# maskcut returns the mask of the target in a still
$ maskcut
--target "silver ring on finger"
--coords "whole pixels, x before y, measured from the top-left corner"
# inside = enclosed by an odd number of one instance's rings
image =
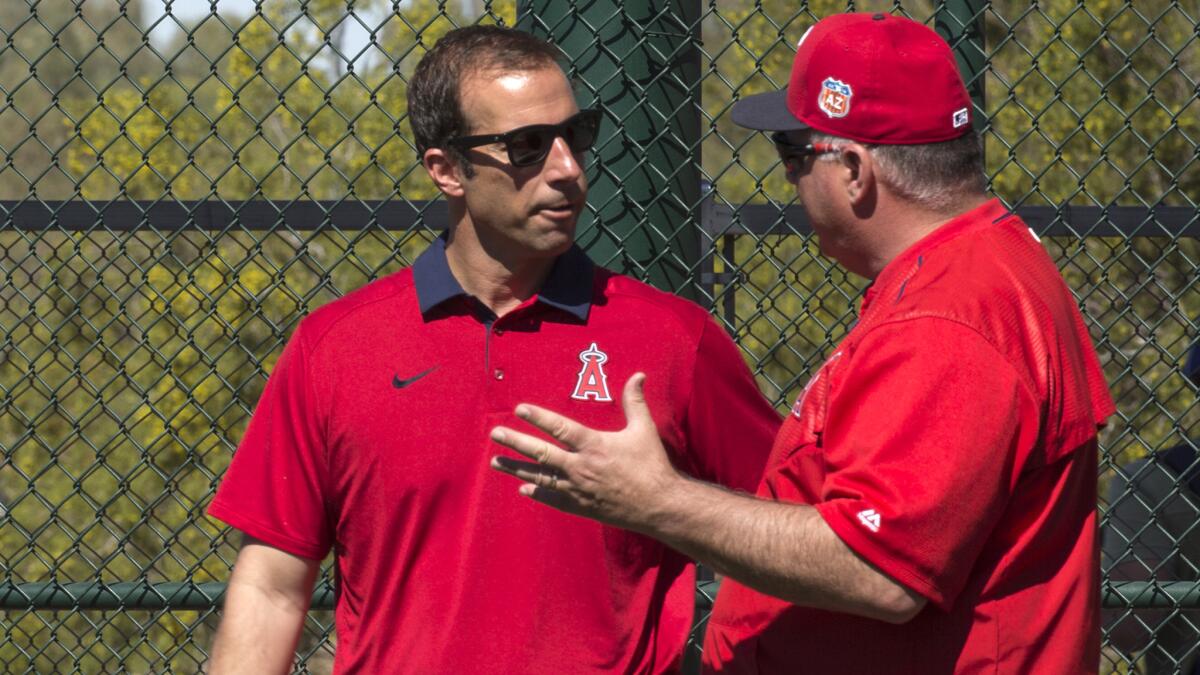
[[[550,474],[550,480],[549,489],[552,490],[557,491],[558,477],[557,471]]]

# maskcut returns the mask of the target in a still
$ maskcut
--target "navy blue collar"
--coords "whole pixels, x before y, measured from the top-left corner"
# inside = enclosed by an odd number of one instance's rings
[[[585,322],[590,310],[593,281],[594,264],[584,251],[573,244],[569,250],[557,258],[538,295],[538,302],[566,312]],[[453,298],[467,295],[449,267],[445,252],[446,240],[444,235],[437,237],[412,265],[413,276],[420,310],[423,316],[436,307]]]

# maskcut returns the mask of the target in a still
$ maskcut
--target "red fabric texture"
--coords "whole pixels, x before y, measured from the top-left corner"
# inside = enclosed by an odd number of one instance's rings
[[[733,673],[1092,673],[1099,668],[1099,582],[1096,507],[1097,429],[1115,409],[1076,302],[1051,260],[1024,223],[993,201],[939,228],[888,265],[868,291],[858,323],[812,379],[778,435],[759,496],[814,505],[831,528],[856,553],[930,602],[914,620],[902,625],[795,606],[727,580],[719,593],[705,643],[706,672]]]
[[[518,481],[488,468],[490,456],[510,452],[488,441],[488,431],[497,424],[529,429],[511,413],[519,401],[539,404],[604,430],[624,426],[620,390],[634,371],[647,372],[646,397],[674,463],[703,479],[750,491],[759,480],[780,417],[762,397],[737,347],[701,308],[624,277],[596,269],[591,310],[586,322],[533,299],[490,325],[481,320],[473,300],[459,296],[421,316],[410,269],[383,278],[304,318],[278,361],[209,513],[248,534],[298,556],[317,559],[334,550],[338,575],[336,673],[489,673],[678,672],[693,611],[694,570],[687,559],[654,540],[552,510],[517,494]],[[610,401],[572,399],[588,349],[601,350]]]

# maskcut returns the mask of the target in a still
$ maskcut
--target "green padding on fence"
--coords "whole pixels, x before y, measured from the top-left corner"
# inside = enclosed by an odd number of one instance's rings
[[[1117,583],[1104,587],[1102,597],[1102,606],[1109,609],[1130,608],[1200,608],[1200,584],[1186,581],[1168,582],[1149,582],[1139,581]]]
[[[177,582],[149,583],[126,582],[102,584],[87,581],[63,584],[46,583],[0,584],[0,610],[26,610],[35,609],[58,610],[206,610],[222,603],[227,584],[217,582],[197,583],[181,583]],[[1183,608],[1200,607],[1200,584],[1189,582],[1122,582],[1105,586],[1102,591],[1103,606],[1110,609],[1131,608]],[[697,611],[709,612],[720,585],[719,580],[699,583],[696,593]],[[311,609],[333,609],[334,593],[330,586],[324,585],[314,591]]]

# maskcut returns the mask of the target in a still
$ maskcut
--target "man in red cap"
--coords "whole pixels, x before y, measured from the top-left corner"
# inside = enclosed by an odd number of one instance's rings
[[[553,436],[557,445],[503,426],[491,438],[536,461],[497,456],[492,465],[526,481],[519,492],[552,506],[652,536],[726,574],[707,632],[704,657],[709,673],[1095,673],[1099,665],[1099,585],[1096,511],[1097,429],[1115,409],[1076,302],[1035,235],[985,189],[980,140],[971,127],[971,103],[946,42],[921,24],[886,14],[845,14],[821,20],[800,40],[788,89],[743,100],[732,109],[735,123],[770,132],[825,254],[870,281],[857,323],[806,386],[778,436],[755,498],[684,477],[666,461],[643,403],[640,375],[625,386],[626,429],[604,434],[534,405],[520,405],[516,415]]]

